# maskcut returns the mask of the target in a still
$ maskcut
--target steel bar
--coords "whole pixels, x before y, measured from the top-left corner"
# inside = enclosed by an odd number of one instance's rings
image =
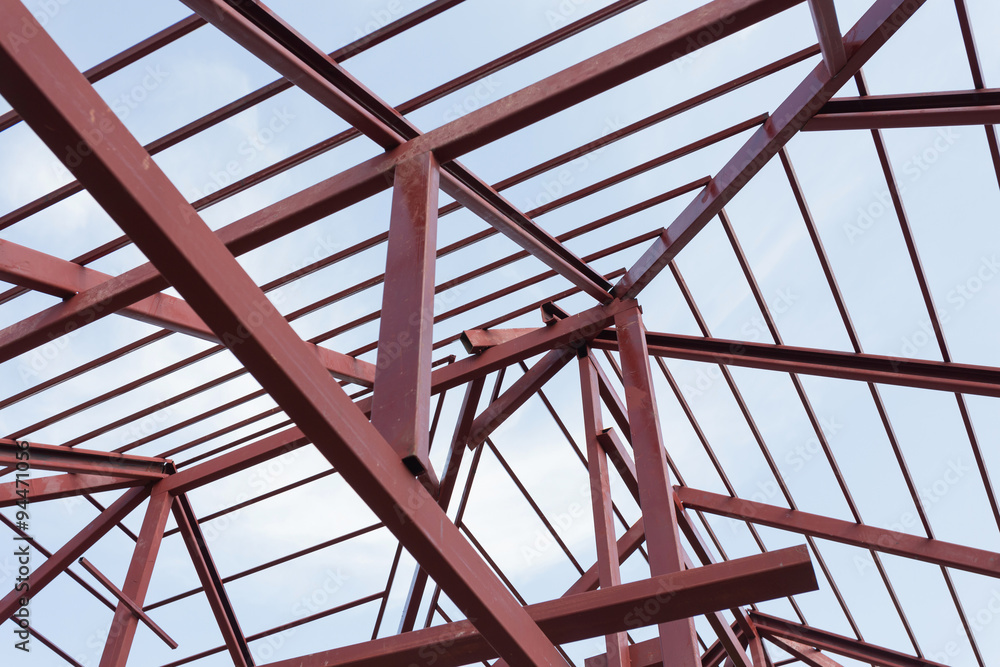
[[[100,662],[100,667],[125,667],[140,617],[133,612],[134,605],[142,606],[148,588],[166,524],[169,517],[172,497],[162,489],[162,485],[153,485],[150,498],[139,535],[121,592],[128,602],[121,598],[114,614]],[[28,115],[27,122],[31,123],[33,119]]]
[[[110,592],[155,634],[172,649],[176,649],[179,645],[144,612],[142,608],[116,586],[91,563],[86,558],[80,557],[78,562]]]
[[[379,332],[379,341],[370,422],[394,449],[411,472],[417,476],[432,470],[429,455],[431,372],[433,335],[435,258],[437,223],[439,168],[433,155],[427,153],[397,166],[395,174]]]
[[[883,667],[944,667],[939,663],[910,656],[885,648],[788,621],[775,617],[752,611],[750,616],[753,623],[763,636],[785,638],[856,660],[863,663],[875,663]]]
[[[669,470],[666,463],[647,348],[645,331],[637,304],[631,301],[631,307],[619,313],[615,321],[618,334],[627,408],[636,463],[636,474],[642,512],[646,525],[646,540],[651,573],[655,576],[681,571],[683,567],[682,550],[675,516],[673,510],[673,495]],[[696,667],[700,662],[694,625],[690,618],[659,625],[659,633],[663,655],[671,655],[677,667]]]
[[[813,589],[817,586],[804,546],[782,550],[625,584],[612,588],[587,592],[529,606],[525,608],[555,643],[563,643],[692,616],[745,603],[754,599],[763,600]],[[379,667],[389,664],[422,663],[431,650],[437,667],[452,667],[497,656],[468,621],[460,621],[382,639],[272,663],[272,667]]]
[[[64,147],[83,146],[87,154],[72,163],[71,171],[231,350],[392,531],[446,590],[501,654],[516,662],[533,661],[540,665],[560,665],[565,662],[527,614],[505,590],[416,479],[412,478],[390,448],[234,258],[42,29],[35,24],[38,33],[28,50],[0,46],[0,63],[9,73],[0,84],[0,90],[48,146],[63,158]],[[10,29],[35,19],[18,3],[10,1],[0,20],[0,28]]]
[[[235,667],[252,667],[255,663],[219,573],[212,557],[196,516],[186,495],[182,493],[173,498],[172,510],[178,529],[181,534],[210,607],[216,619],[226,647]]]
[[[634,298],[677,254],[807,122],[923,4],[925,0],[877,0],[843,39],[848,51],[846,64],[838,72],[830,74],[825,63],[817,66],[722,169],[700,197],[695,200],[681,213],[616,285],[612,293],[619,298]]]
[[[675,495],[685,507],[829,540],[993,577],[1000,577],[1000,554],[984,550],[831,518],[738,498],[733,498],[687,487],[674,487]]]

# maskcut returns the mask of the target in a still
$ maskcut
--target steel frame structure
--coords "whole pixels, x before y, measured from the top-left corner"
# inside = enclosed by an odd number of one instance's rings
[[[99,512],[85,528],[53,552],[3,513],[9,532],[45,558],[31,573],[30,589],[4,591],[0,616],[16,630],[15,612],[62,577],[112,614],[99,665],[150,664],[133,644],[146,631],[186,655],[168,665],[196,664],[220,655],[241,667],[260,664],[253,643],[372,603],[379,606],[372,634],[266,664],[302,667],[350,665],[564,665],[573,662],[563,644],[604,637],[603,652],[587,658],[587,666],[769,667],[780,664],[934,665],[882,559],[886,556],[937,565],[978,666],[988,664],[951,571],[1000,578],[1000,553],[936,538],[879,387],[893,385],[953,394],[975,461],[975,475],[999,530],[1000,511],[967,396],[1000,397],[1000,367],[953,362],[884,139],[883,129],[980,125],[1000,185],[1000,90],[987,88],[965,0],[952,0],[975,89],[871,96],[862,69],[925,4],[924,0],[872,0],[855,26],[842,30],[834,0],[714,0],[424,133],[406,116],[638,6],[643,0],[618,0],[402,104],[389,104],[348,71],[342,63],[456,9],[463,0],[435,0],[328,54],[271,9],[253,0],[182,0],[195,13],[83,73],[19,0],[0,0],[0,94],[13,108],[0,118],[0,133],[24,123],[72,173],[73,181],[0,216],[0,230],[33,224],[44,211],[86,191],[125,233],[71,260],[9,240],[0,240],[0,304],[26,303],[33,294],[56,298],[0,331],[0,353],[5,363],[107,317],[127,316],[154,331],[0,400],[2,410],[57,392],[60,385],[119,364],[177,333],[210,346],[23,426],[0,440],[0,508],[23,504],[22,452],[30,451],[32,504],[81,497]],[[786,147],[799,132],[869,130],[941,361],[865,353]],[[491,184],[458,160],[807,3],[813,45]],[[781,167],[853,349],[845,351],[785,345],[725,206],[770,163]],[[94,85],[197,32],[217,31],[283,77],[143,146],[97,91]],[[347,124],[348,129],[191,202],[152,157],[294,88]],[[224,576],[202,525],[335,475],[343,479],[378,519],[375,523],[325,541]],[[803,62],[813,67],[781,103],[679,148],[523,211],[500,193]],[[882,528],[864,522],[803,380],[803,374],[865,383],[918,516],[920,535]],[[393,535],[395,552],[383,590],[248,634],[231,583],[341,544],[364,551],[364,538],[384,529]],[[563,597],[530,603],[464,517],[482,460],[498,465],[577,573]],[[595,561],[587,568],[498,446],[518,412],[539,399],[587,471]],[[800,510],[732,371],[735,366],[787,374],[850,514],[850,520]],[[773,342],[713,337],[675,258],[714,220],[719,222]],[[776,483],[776,499],[742,498],[666,360],[694,361],[718,369]],[[385,192],[392,198],[386,230],[261,284],[236,260]],[[746,141],[712,177],[697,177],[556,236],[537,218],[747,133]],[[866,640],[823,550],[831,540],[870,556],[910,645],[902,651]],[[281,174],[360,140],[377,146],[374,155],[212,231],[203,212]],[[319,452],[329,465],[300,480],[201,516],[189,495],[305,448]],[[319,300],[284,314],[268,294],[385,245],[384,272],[369,279],[328,288]],[[114,449],[101,449],[101,436],[242,378],[255,389]],[[660,405],[675,400],[722,484],[712,491],[687,485]],[[186,598],[205,596],[223,644],[194,651],[152,616]],[[673,279],[701,335],[647,331],[642,313],[660,305],[644,290],[660,275]],[[166,598],[147,600],[161,544],[179,533],[199,586]],[[675,199],[686,204],[673,220],[583,255],[569,249],[574,241]],[[239,366],[134,411],[112,412],[146,387],[231,354]],[[380,308],[305,340],[292,326],[297,320],[380,286]],[[435,307],[435,297],[525,260],[544,270],[446,311]],[[437,279],[439,260],[493,244],[500,233],[519,249],[448,280]],[[122,579],[111,577],[84,556],[114,530],[135,543]],[[809,624],[797,597],[823,586],[853,637]],[[568,374],[579,389],[581,420],[568,426],[543,389]],[[731,558],[710,517],[726,517],[741,524],[761,553]],[[101,425],[52,443],[35,443],[34,434],[89,410],[102,412]],[[446,461],[435,470],[431,452],[450,390],[462,390]],[[448,244],[439,241],[439,221],[464,207],[488,226]],[[114,275],[91,266],[133,244],[149,262]],[[46,618],[35,618],[30,635],[68,665],[81,663],[40,630]],[[355,350],[336,349],[335,338],[370,325],[377,337]],[[384,629],[391,597],[406,588],[397,634]],[[482,325],[445,334],[446,324],[469,313],[490,313]],[[780,531],[805,545],[768,549],[760,530]],[[633,250],[638,260],[605,274],[595,264]],[[794,620],[763,613],[758,603],[785,598]],[[266,396],[276,405],[239,419],[228,414]],[[404,552],[416,561],[408,590],[401,571]],[[215,430],[189,439],[184,430],[209,423]],[[637,558],[647,571],[636,579],[625,566]],[[124,521],[144,504],[137,533]],[[166,450],[159,441],[174,434],[186,439]],[[434,356],[462,342],[467,354]],[[626,519],[621,503],[635,504],[638,519]],[[635,640],[638,628],[653,628],[651,639]],[[861,94],[836,96],[852,82]]]

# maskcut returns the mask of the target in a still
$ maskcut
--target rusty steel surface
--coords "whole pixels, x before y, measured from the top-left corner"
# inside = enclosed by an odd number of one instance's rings
[[[139,10],[84,3],[0,0],[0,518],[14,552],[0,563],[1,665],[447,666],[741,667],[984,666],[1000,662],[996,581],[1000,576],[1000,505],[995,492],[1000,360],[988,332],[997,330],[1000,160],[996,9],[986,0],[733,0],[474,3],[463,0],[340,4],[197,0]]]

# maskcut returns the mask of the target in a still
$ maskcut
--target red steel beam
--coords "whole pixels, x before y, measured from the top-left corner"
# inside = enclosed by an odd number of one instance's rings
[[[561,644],[705,613],[714,610],[817,589],[817,584],[805,546],[783,550],[624,584],[612,588],[585,592],[524,607],[554,643]],[[469,621],[459,621],[403,634],[272,663],[269,667],[381,667],[392,664],[426,664],[432,656],[435,667],[453,667],[496,657],[496,652],[489,647]]]
[[[147,481],[131,477],[119,477],[107,475],[77,474],[66,474],[43,477],[33,477],[30,481],[30,502],[34,503],[44,501],[138,486],[147,484]],[[16,491],[26,488],[16,482],[0,483],[0,507],[13,506],[24,499],[18,495]]]
[[[432,154],[428,153],[396,166],[379,331],[377,358],[371,415],[372,424],[395,450],[409,470],[417,476],[433,469],[429,459],[429,442],[435,274],[439,180],[439,168]]]
[[[517,664],[563,665],[564,659],[399,459],[229,252],[29,13],[15,0],[1,1],[0,33],[17,29],[26,22],[39,32],[26,49],[0,43],[0,64],[7,73],[0,83],[0,93],[17,109],[40,138],[62,159],[85,187],[230,349],[380,518],[441,585],[460,609],[473,619],[498,652]],[[67,159],[66,147],[76,151],[79,161]]]
[[[517,380],[483,411],[473,422],[467,443],[468,449],[474,449],[483,443],[491,433],[501,426],[508,418],[565,366],[574,355],[574,350],[562,348],[550,351]]]
[[[646,540],[651,574],[655,576],[682,571],[683,557],[674,509],[673,493],[659,422],[645,333],[638,305],[631,301],[631,307],[619,313],[615,321],[619,337],[619,348],[640,500],[640,505],[646,526]],[[700,663],[694,621],[690,618],[661,624],[659,630],[662,654],[671,656],[676,667],[697,667]]]
[[[751,611],[750,616],[754,625],[765,638],[777,637],[789,639],[856,660],[862,663],[876,664],[882,667],[945,667],[939,663],[911,656],[878,646],[757,612]]]
[[[13,590],[0,601],[0,618],[7,619],[20,605],[21,598],[29,599],[45,588],[52,580],[66,569],[145,499],[149,492],[147,487],[128,490],[81,531],[53,554],[31,574],[29,589],[23,592]]]
[[[598,434],[603,431],[601,400],[596,369],[589,355],[579,357],[579,366],[583,407],[583,420],[586,440],[588,468],[595,532],[595,536],[600,585],[604,589],[622,584],[615,535],[615,529],[611,495],[608,458],[598,441]],[[629,657],[627,635],[623,631],[605,636],[607,664],[611,667],[629,667]]]
[[[989,125],[1000,124],[1000,105],[987,105],[985,106],[941,108],[914,110],[858,112],[848,113],[818,114],[804,127],[802,131],[861,130],[901,128],[939,127],[975,125]]]
[[[942,109],[987,107],[1000,105],[1000,89],[984,89],[979,90],[880,95],[848,96],[834,98],[827,102],[807,125],[804,130],[812,129],[811,125],[818,117],[835,115],[878,112],[923,111]]]
[[[132,478],[148,482],[160,480],[172,471],[173,463],[167,459],[129,455],[92,450],[70,449],[65,447],[35,443],[29,443],[30,460],[32,468],[72,473],[81,473],[100,476],[112,476]],[[16,465],[18,446],[15,440],[0,439],[0,464],[9,465]]]
[[[835,75],[846,63],[846,53],[839,25],[833,0],[809,0],[809,5],[821,50],[828,72]]]
[[[153,486],[149,502],[133,555],[121,591],[124,597],[129,599],[133,604],[120,600],[114,615],[100,663],[100,667],[125,667],[138,624],[138,618],[130,607],[134,604],[142,606],[152,576],[152,572],[169,515],[172,497],[159,486]]]
[[[834,351],[704,337],[648,332],[647,337],[648,352],[654,356],[804,374],[990,396],[1000,396],[1000,368],[947,362],[930,361],[857,353]],[[594,348],[617,350],[617,334],[611,330],[598,334],[591,343]]]
[[[677,486],[674,490],[678,499],[685,507],[824,539],[993,577],[1000,577],[1000,554],[993,552],[856,523],[841,520],[690,488]]]
[[[843,667],[842,665],[816,649],[796,641],[780,637],[773,636],[768,638],[771,643],[780,648],[810,667]]]
[[[179,494],[174,498],[172,509],[174,517],[200,581],[210,607],[215,616],[226,647],[235,667],[253,667],[254,663],[250,650],[211,554],[197,519],[185,494]]]
[[[613,294],[620,298],[634,298],[680,251],[742,188],[868,60],[909,18],[926,0],[877,0],[843,39],[847,52],[847,63],[835,73],[829,72],[825,63],[818,65],[721,170],[703,192],[670,225],[615,286]]]

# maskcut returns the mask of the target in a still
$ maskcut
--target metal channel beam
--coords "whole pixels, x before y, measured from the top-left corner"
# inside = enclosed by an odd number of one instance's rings
[[[990,396],[1000,396],[1000,368],[864,354],[702,337],[648,332],[647,337],[648,352],[654,356],[821,376]],[[591,343],[594,348],[617,350],[617,334],[610,330],[598,334]]]
[[[776,637],[785,638],[856,660],[862,663],[876,664],[882,667],[945,667],[939,663],[911,656],[861,641],[756,612],[750,612],[751,619],[756,629],[766,638]]]
[[[856,523],[841,520],[690,488],[677,486],[675,495],[684,507],[842,543],[997,578],[1000,574],[1000,553],[993,552]]]
[[[31,468],[72,473],[125,477],[152,482],[163,478],[172,470],[173,463],[166,459],[69,448],[37,443],[30,443]],[[0,438],[0,464],[15,465],[18,446],[14,440]]]

